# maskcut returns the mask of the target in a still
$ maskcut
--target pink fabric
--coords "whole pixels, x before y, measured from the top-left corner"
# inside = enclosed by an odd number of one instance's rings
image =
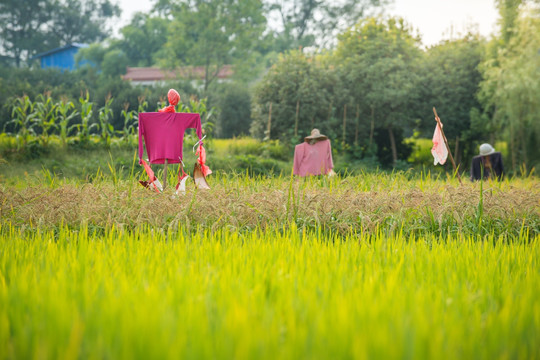
[[[434,158],[434,165],[437,165],[437,163],[444,164],[446,161],[448,155],[448,151],[444,142],[441,130],[437,123],[434,133],[432,141],[433,145],[431,152]]]
[[[185,130],[189,128],[194,128],[200,140],[202,137],[202,133],[200,115],[196,113],[161,113],[139,113],[139,153],[140,165],[143,158],[143,137],[149,161],[153,164],[163,164],[165,159],[170,163],[179,163],[183,156],[182,147]]]
[[[296,145],[295,149],[293,169],[293,174],[296,175],[302,176],[327,174],[333,167],[333,163],[331,149],[331,145],[329,140],[323,140],[312,145],[306,142]]]

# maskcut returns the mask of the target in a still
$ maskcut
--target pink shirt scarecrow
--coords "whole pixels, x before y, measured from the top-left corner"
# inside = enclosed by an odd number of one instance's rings
[[[333,168],[333,164],[330,140],[325,136],[320,133],[318,129],[313,129],[310,136],[307,136],[302,144],[296,145],[295,150],[293,168],[293,174],[301,176],[318,175],[325,175],[330,173]]]

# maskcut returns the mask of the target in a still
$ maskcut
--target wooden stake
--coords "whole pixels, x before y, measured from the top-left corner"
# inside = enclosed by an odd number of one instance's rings
[[[444,134],[443,127],[439,117],[437,114],[435,107],[433,107],[433,111],[435,116],[435,119],[438,125],[442,135],[451,161],[453,166],[453,168],[457,175],[459,181],[461,185],[462,183],[461,177],[457,169],[451,150],[450,150],[446,136]]]
[[[299,100],[297,100],[296,109],[295,125],[294,136],[296,137],[298,132],[298,128],[299,106]]]
[[[357,103],[356,110],[356,122],[355,135],[355,139],[354,144],[357,145],[358,145],[359,127],[359,106]]]
[[[271,122],[272,106],[272,102],[270,102],[269,111],[269,115],[267,129],[267,136],[268,140],[270,140],[271,128]]]
[[[369,144],[371,148],[371,146],[373,141],[374,131],[374,108],[372,105],[371,110],[371,124],[370,133]]]
[[[164,166],[164,173],[163,186],[164,191],[167,185],[167,179],[168,163],[168,159],[165,159]]]
[[[456,157],[455,160],[456,160],[456,164],[460,164],[460,157],[461,159],[459,152],[459,136],[456,136],[455,150],[454,153]]]
[[[343,125],[343,135],[342,139],[343,145],[345,145],[346,137],[346,121],[347,109],[347,105],[344,105]]]

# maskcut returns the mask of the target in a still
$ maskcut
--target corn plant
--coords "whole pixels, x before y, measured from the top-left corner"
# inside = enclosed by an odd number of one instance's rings
[[[67,141],[69,135],[72,130],[77,128],[77,125],[69,126],[69,122],[76,116],[78,115],[78,111],[75,109],[75,105],[65,97],[56,105],[56,117],[57,115],[59,133],[60,137],[63,147],[66,147]]]
[[[125,103],[124,108],[121,113],[124,120],[123,123],[123,128],[119,132],[124,142],[129,142],[135,133],[137,128],[136,126],[137,124],[135,120],[137,111],[132,110],[128,112],[129,103]]]
[[[81,124],[77,124],[76,129],[77,127],[77,134],[81,143],[86,144],[90,141],[90,122],[92,118],[93,112],[92,108],[94,103],[89,101],[89,94],[87,90],[85,98],[81,95],[79,102],[81,106],[80,115],[81,113]]]
[[[214,123],[210,121],[215,111],[214,106],[208,111],[206,104],[207,99],[205,98],[199,100],[195,97],[191,97],[189,101],[189,106],[179,102],[179,112],[187,112],[198,113],[201,118],[202,133],[206,136],[205,142],[207,143],[211,140],[214,127]],[[192,134],[190,137],[188,134],[188,142],[196,142]]]
[[[7,125],[13,124],[17,129],[17,145],[18,149],[25,146],[28,142],[31,136],[36,134],[34,128],[37,125],[32,121],[35,115],[34,110],[35,105],[27,95],[13,99],[11,106],[12,108],[12,120],[7,123]]]
[[[144,96],[139,96],[138,99],[138,106],[137,113],[146,112],[148,107],[148,102],[146,101]]]
[[[45,92],[47,93],[38,95],[37,100],[35,103],[35,115],[32,120],[41,130],[39,137],[40,142],[43,146],[47,146],[49,141],[49,132],[57,128],[56,119],[56,110],[57,104],[53,102],[52,98],[50,96],[50,92]]]
[[[111,139],[114,133],[114,129],[111,123],[113,115],[113,109],[112,111],[111,106],[113,99],[109,93],[105,99],[105,103],[103,107],[99,109],[98,118],[99,122],[95,124],[91,125],[91,128],[96,127],[100,132],[100,137],[101,141],[105,144],[108,149],[109,145],[110,147]]]

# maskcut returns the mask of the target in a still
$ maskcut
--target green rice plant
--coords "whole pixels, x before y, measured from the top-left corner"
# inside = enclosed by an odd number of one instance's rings
[[[254,228],[248,233],[222,227],[213,231],[190,227],[179,216],[177,229],[144,225],[129,231],[119,226],[101,228],[89,221],[76,232],[63,225],[48,231],[5,224],[0,229],[0,358],[133,358],[156,359],[170,358],[261,359],[337,358],[384,359],[488,359],[497,358],[534,359],[539,357],[540,325],[540,277],[539,273],[540,239],[529,242],[526,234],[510,243],[491,235],[483,240],[475,236],[447,236],[428,235],[420,238],[398,234],[389,237],[381,230],[374,233],[352,232],[344,237],[318,229],[310,230],[295,227],[266,229]]]
[[[50,92],[46,92],[45,94],[39,94],[35,102],[35,114],[33,117],[33,121],[40,130],[39,137],[40,144],[45,147],[48,146],[50,132],[55,130],[57,128],[56,119],[56,113],[57,105],[50,96]]]
[[[56,116],[58,120],[58,124],[59,134],[63,148],[67,146],[68,137],[73,130],[77,128],[77,124],[69,125],[70,121],[76,117],[80,113],[75,109],[75,105],[70,101],[64,97],[56,104]]]

